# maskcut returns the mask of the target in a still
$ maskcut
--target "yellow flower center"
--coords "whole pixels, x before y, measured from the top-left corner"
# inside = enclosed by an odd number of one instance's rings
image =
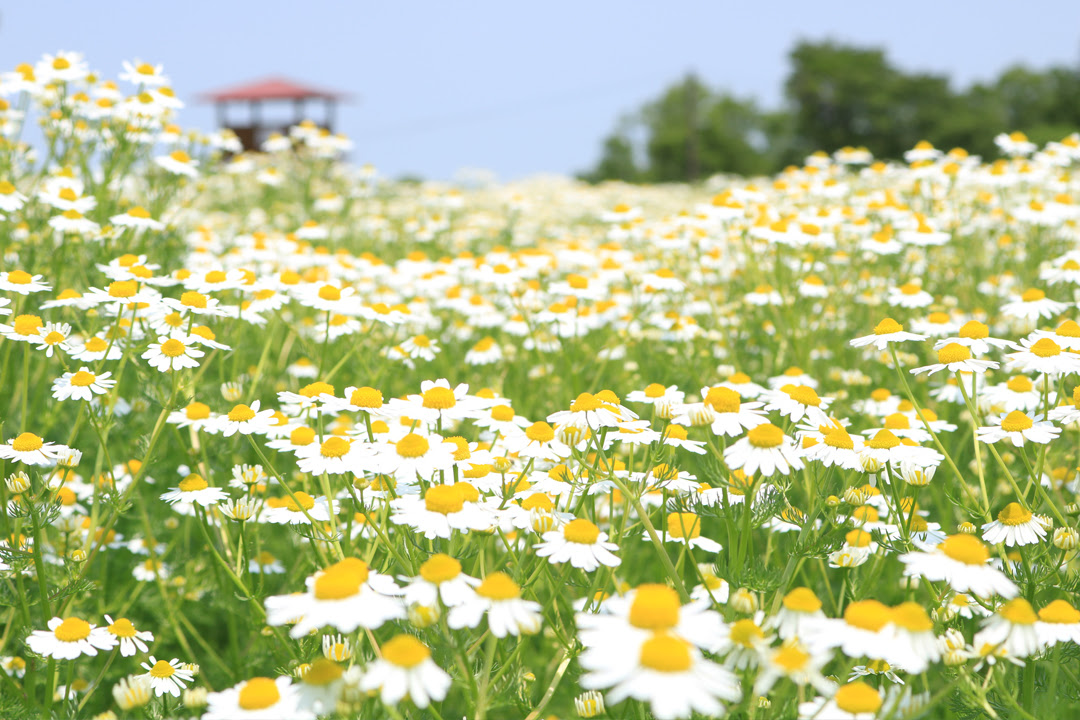
[[[283,503],[283,507],[287,508],[289,511],[298,513],[304,510],[311,510],[314,506],[315,502],[313,497],[302,491],[298,491],[294,493],[294,497],[285,497]]]
[[[126,618],[118,618],[115,622],[108,626],[108,631],[115,636],[123,638],[130,638],[136,636],[136,630],[130,620]]]
[[[846,544],[851,547],[860,548],[868,547],[872,541],[872,535],[860,529],[854,529],[845,534],[845,540]]]
[[[140,206],[135,206],[127,210],[127,214],[132,217],[143,219],[149,219],[151,216],[149,212],[144,208]]]
[[[93,384],[96,380],[96,376],[92,373],[81,370],[73,374],[70,379],[70,385],[78,387],[87,387]]]
[[[362,387],[354,390],[351,395],[350,402],[355,407],[376,409],[382,407],[383,403],[383,397],[381,391],[375,389],[370,387]]]
[[[1033,388],[1033,384],[1030,379],[1024,376],[1014,376],[1007,381],[1006,385],[1011,392],[1021,393],[1030,392]]]
[[[91,630],[89,623],[79,618],[71,617],[66,619],[54,630],[54,634],[57,639],[63,642],[77,642],[85,639],[89,637]]]
[[[167,357],[175,358],[185,354],[186,350],[186,346],[178,340],[174,339],[170,339],[161,344],[160,349],[161,354]]]
[[[351,442],[341,437],[333,436],[324,441],[321,446],[320,452],[323,457],[334,458],[341,457],[347,454],[351,447]]]
[[[598,397],[588,393],[582,393],[571,403],[570,412],[585,412],[599,410],[602,406],[602,402]]]
[[[683,512],[674,512],[667,515],[667,531],[668,535],[674,538],[692,539],[700,536],[701,530],[701,525],[699,517],[695,513]]]
[[[1033,625],[1038,619],[1038,617],[1030,604],[1026,599],[1020,598],[1016,598],[1007,602],[998,611],[999,616],[1011,623],[1021,625]]]
[[[816,407],[820,406],[821,401],[814,389],[803,385],[798,386],[788,385],[783,388],[783,391],[793,400],[807,406],[812,406]]]
[[[831,447],[850,450],[854,449],[854,443],[852,438],[845,428],[834,426],[828,430],[824,437],[824,443]]]
[[[674,627],[678,624],[681,604],[678,595],[675,590],[667,586],[658,584],[643,584],[636,589],[629,613],[629,620],[632,625],[639,628],[651,630],[661,630]]]
[[[318,292],[318,297],[323,300],[332,301],[337,301],[341,299],[341,290],[332,285],[323,285]]]
[[[401,634],[396,636],[382,646],[382,653],[383,659],[398,667],[411,668],[421,664],[430,657],[430,649],[411,635]]]
[[[848,713],[855,714],[872,714],[877,712],[883,704],[883,700],[879,692],[863,681],[855,681],[840,687],[836,692],[833,699],[838,708]]]
[[[1061,354],[1061,349],[1059,345],[1049,338],[1042,338],[1030,346],[1030,352],[1039,357],[1053,357]]]
[[[984,565],[990,556],[989,549],[977,538],[972,535],[964,534],[958,534],[947,537],[940,545],[941,551],[948,557],[959,562],[970,565]]]
[[[712,408],[715,412],[722,413],[739,412],[741,405],[741,396],[735,391],[725,387],[713,387],[708,391],[704,400],[705,405]]]
[[[424,497],[425,507],[428,511],[446,515],[459,512],[463,509],[465,500],[463,492],[455,485],[436,485],[429,488]]]
[[[190,474],[179,483],[179,489],[183,492],[192,492],[204,490],[208,487],[208,483],[198,474]]]
[[[809,660],[811,659],[811,655],[803,650],[798,644],[790,643],[783,646],[779,651],[774,654],[772,659],[773,663],[787,672],[795,672],[804,668]]]
[[[43,447],[43,439],[40,437],[28,432],[24,432],[14,439],[12,443],[12,449],[18,452],[31,452],[39,450]]]
[[[496,421],[503,422],[508,422],[513,420],[515,416],[513,409],[509,406],[505,405],[501,405],[493,408],[491,412],[491,418]]]
[[[644,393],[647,398],[657,398],[661,397],[665,394],[666,390],[664,386],[657,383],[652,383],[645,388]]]
[[[874,335],[882,335],[891,334],[904,331],[901,324],[892,318],[885,318],[874,327]]]
[[[339,679],[343,674],[343,670],[337,663],[325,658],[318,658],[311,663],[310,668],[303,675],[302,679],[305,684],[322,687],[327,685]],[[333,648],[336,652],[337,647]]]
[[[170,153],[170,158],[179,163],[187,164],[191,162],[190,155],[184,151],[180,150],[177,150]]]
[[[290,433],[290,441],[293,445],[302,446],[309,445],[314,441],[316,434],[314,429],[307,427],[298,427]]]
[[[1065,600],[1057,599],[1052,602],[1038,612],[1039,619],[1043,622],[1057,624],[1080,624],[1080,612]]]
[[[730,638],[733,643],[746,648],[751,648],[759,641],[764,640],[764,632],[752,619],[741,619],[732,624],[730,634]]]
[[[1033,515],[1030,510],[1025,508],[1016,502],[1010,502],[998,513],[998,521],[1007,526],[1015,526],[1024,524],[1032,520]]]
[[[987,325],[981,322],[975,320],[971,320],[963,325],[958,332],[959,337],[967,339],[984,339],[989,337],[989,329]]]
[[[898,437],[887,429],[883,429],[877,432],[874,437],[866,442],[866,446],[873,449],[890,449],[899,446],[901,443]]]
[[[13,322],[13,328],[16,334],[27,336],[32,336],[39,335],[43,323],[40,317],[33,315],[18,315]]]
[[[933,630],[933,623],[922,606],[914,602],[904,602],[892,609],[892,620],[895,625],[911,632],[924,632]]]
[[[412,458],[424,456],[428,451],[430,447],[428,440],[422,436],[414,433],[409,433],[395,444],[396,451],[399,456],[407,458]]]
[[[507,574],[500,572],[496,572],[487,576],[481,584],[476,588],[476,593],[482,597],[492,600],[508,600],[520,597],[520,588]]]
[[[368,566],[361,560],[354,558],[349,558],[330,566],[316,577],[314,584],[314,594],[316,599],[323,600],[337,600],[354,596],[360,592],[360,586],[367,581],[369,574]]]
[[[1044,291],[1032,288],[1025,291],[1021,297],[1022,301],[1027,302],[1033,302],[1043,300],[1046,296]]]
[[[569,522],[564,526],[563,531],[564,537],[568,542],[589,545],[596,543],[600,532],[598,527],[593,523],[586,519],[576,519]]]
[[[238,694],[238,706],[245,710],[259,710],[271,707],[281,700],[280,692],[274,680],[264,677],[255,677],[246,682]]]
[[[844,611],[844,619],[847,624],[857,628],[868,630],[872,632],[876,632],[886,625],[892,618],[892,614],[889,608],[882,603],[876,600],[869,599],[850,603]]]
[[[682,639],[665,633],[657,633],[642,644],[640,652],[640,665],[661,672],[684,672],[692,668],[692,658],[689,643]]]
[[[137,282],[133,280],[115,281],[110,283],[108,289],[108,293],[110,297],[121,298],[129,298],[134,296],[137,291]]]
[[[786,609],[797,612],[810,613],[818,612],[822,607],[822,603],[813,591],[805,587],[798,587],[789,592],[783,599],[783,605]]]
[[[972,357],[970,350],[966,347],[957,343],[948,343],[938,351],[938,362],[942,364],[948,364],[960,362],[971,359]]]
[[[1080,338],[1080,324],[1079,324],[1072,320],[1066,320],[1060,324],[1055,333],[1061,337]]]
[[[783,442],[785,437],[783,431],[776,426],[770,423],[764,423],[752,429],[748,433],[747,437],[749,442],[753,447],[762,448],[771,448],[780,446]]]
[[[320,381],[316,381],[301,388],[298,394],[307,398],[313,398],[323,394],[334,396],[336,391],[333,386],[328,383]]]
[[[525,431],[525,435],[529,440],[537,442],[548,442],[554,439],[555,435],[552,427],[548,423],[540,421],[532,424]]]
[[[188,291],[183,293],[182,294],[180,299],[182,306],[202,309],[206,309],[208,302],[207,296],[197,291]]]
[[[910,419],[905,415],[901,413],[895,413],[885,418],[884,427],[891,430],[902,429],[910,429]]]
[[[241,404],[237,404],[227,415],[229,421],[236,422],[246,422],[256,417],[256,413],[247,405]]]
[[[434,555],[422,564],[420,568],[420,576],[428,582],[437,585],[455,578],[460,575],[462,568],[459,561],[445,554],[440,553]]]
[[[176,670],[168,661],[162,660],[158,660],[150,670],[149,673],[153,678],[167,678],[175,674]]]

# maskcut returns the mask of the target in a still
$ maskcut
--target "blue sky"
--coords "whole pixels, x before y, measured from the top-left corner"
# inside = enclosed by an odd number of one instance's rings
[[[549,0],[539,3],[477,1],[453,3],[393,1],[373,2],[197,0],[164,3],[105,0],[94,2],[23,2],[0,6],[0,70],[60,49],[83,51],[94,68],[115,77],[123,60],[137,57],[164,65],[179,95],[190,104],[180,116],[184,126],[214,127],[213,109],[193,102],[198,92],[275,73],[350,92],[355,99],[339,111],[339,127],[356,141],[355,162],[373,162],[388,176],[409,172],[444,179],[463,167],[489,168],[505,180],[542,172],[569,173],[590,166],[617,118],[658,94],[665,85],[693,69],[709,83],[773,106],[780,104],[788,51],[799,38],[841,40],[886,47],[893,60],[906,69],[948,72],[960,86],[990,78],[1013,63],[1036,67],[1080,63],[1080,3],[1070,0],[1015,2],[954,0],[893,3],[777,0],[769,3]]]

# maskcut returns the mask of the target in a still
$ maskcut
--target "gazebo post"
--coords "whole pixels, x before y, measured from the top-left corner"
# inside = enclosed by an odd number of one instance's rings
[[[312,99],[324,101],[325,127],[330,131],[335,121],[336,102],[346,96],[338,92],[322,88],[308,86],[282,77],[270,77],[262,80],[203,94],[202,100],[215,103],[218,125],[231,130],[238,136],[245,150],[258,150],[260,142],[265,139],[264,133],[279,130],[265,125],[266,120],[263,116],[263,105],[268,102],[292,103],[295,115],[294,123],[298,124],[308,119],[306,101]],[[230,125],[227,109],[229,103],[246,103],[249,109],[249,121],[247,125]]]
[[[334,98],[328,97],[324,99],[325,111],[325,127],[330,133],[334,132],[336,101]]]

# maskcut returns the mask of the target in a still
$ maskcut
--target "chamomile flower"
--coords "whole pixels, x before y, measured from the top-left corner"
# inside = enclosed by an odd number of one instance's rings
[[[781,639],[795,638],[805,634],[805,627],[821,621],[825,617],[822,611],[822,603],[815,593],[808,587],[797,587],[789,592],[783,597],[782,606],[775,618],[777,633]]]
[[[173,488],[168,492],[161,495],[161,499],[172,505],[180,503],[189,505],[193,503],[205,507],[209,507],[229,498],[228,495],[223,489],[209,486],[207,482],[198,474],[188,474],[179,484],[178,488]]]
[[[904,331],[900,323],[891,318],[886,318],[875,326],[873,334],[854,339],[848,343],[853,347],[861,347],[872,345],[879,351],[884,350],[891,343],[926,340],[926,336]]]
[[[496,572],[487,576],[475,590],[475,595],[450,610],[447,619],[448,625],[453,629],[476,628],[486,613],[490,631],[498,639],[508,635],[533,634],[539,631],[542,621],[539,603],[521,599],[521,589],[507,574]]]
[[[386,622],[405,618],[405,609],[398,596],[401,591],[391,577],[370,570],[369,565],[357,558],[346,558],[306,579],[307,592],[269,597],[265,601],[268,625],[277,626],[295,622],[290,634],[294,638],[303,637],[313,629],[330,626],[342,632],[351,633],[359,627],[376,629]]]
[[[466,482],[449,485],[434,485],[429,487],[422,497],[413,496],[401,497],[391,501],[392,514],[390,520],[393,524],[406,525],[427,538],[450,538],[454,530],[465,532],[490,529],[494,524],[494,518],[491,513],[476,502],[478,496],[475,488]]]
[[[690,717],[694,712],[714,716],[724,714],[724,702],[739,702],[742,694],[737,678],[728,670],[703,656],[700,650],[681,636],[657,630],[641,643],[636,654],[627,654],[610,668],[600,668],[582,677],[581,685],[588,689],[612,688],[607,692],[607,702],[613,705],[630,698],[649,704],[651,715],[659,720],[671,720]]]
[[[476,587],[480,584],[480,580],[464,573],[460,562],[446,554],[439,553],[433,555],[420,565],[418,576],[411,578],[402,578],[408,582],[404,589],[404,599],[407,606],[419,605],[425,607],[435,606],[440,601],[448,608],[457,606],[472,598]]]
[[[168,694],[174,697],[180,697],[181,691],[193,680],[194,676],[176,657],[168,661],[158,660],[151,654],[148,662],[144,662],[140,665],[147,671],[145,674],[155,695],[159,697]]]
[[[687,545],[688,547],[711,553],[721,552],[722,548],[721,544],[707,537],[701,536],[701,518],[694,513],[686,512],[674,512],[667,515],[666,523],[659,535],[665,540]],[[643,537],[648,540],[650,536],[646,532]]]
[[[1044,291],[1033,288],[1025,291],[1022,295],[1016,296],[1000,308],[1003,315],[1033,322],[1043,318],[1049,318],[1060,314],[1065,311],[1068,304],[1051,300],[1047,298]]]
[[[1041,521],[1029,510],[1016,502],[1010,502],[999,513],[996,520],[984,525],[982,536],[987,543],[994,544],[1003,543],[1007,546],[1019,546],[1037,543],[1045,538],[1047,530]]]
[[[87,401],[91,401],[95,395],[105,395],[117,382],[111,378],[112,372],[94,373],[87,366],[82,366],[79,371],[65,373],[53,382],[52,393],[54,398],[61,401],[72,399]]]
[[[54,466],[59,458],[71,450],[65,446],[44,441],[41,437],[29,432],[24,432],[5,444],[0,444],[0,458],[33,466]]]
[[[820,697],[812,701],[800,703],[798,707],[798,720],[875,720],[884,703],[884,697],[880,691],[860,680],[856,680],[837,688],[830,697]]]
[[[901,555],[899,559],[905,566],[904,575],[910,577],[920,577],[932,581],[944,581],[956,592],[971,592],[982,597],[989,597],[996,594],[1006,598],[1016,597],[1020,589],[1003,573],[990,564],[990,551],[979,539],[967,534],[950,535],[932,550],[912,552]]]
[[[149,631],[138,631],[128,618],[120,618],[114,621],[109,615],[104,615],[105,619],[108,624],[105,629],[116,638],[119,644],[121,657],[132,657],[138,652],[148,652],[147,642],[153,642],[154,634]]]
[[[970,349],[958,343],[948,343],[938,349],[937,354],[938,363],[911,369],[910,373],[916,375],[926,374],[931,375],[942,370],[946,370],[950,372],[959,372],[984,373],[989,369],[999,367],[997,362],[972,358],[972,353]]]
[[[748,477],[759,473],[764,477],[770,477],[775,474],[785,475],[803,467],[800,453],[792,439],[784,434],[781,429],[767,422],[750,429],[746,437],[725,448],[724,459],[730,469],[741,469]]]
[[[150,344],[148,349],[141,356],[152,367],[162,372],[166,372],[195,367],[199,365],[198,361],[205,353],[195,347],[193,342],[186,338],[159,338],[159,342]]]
[[[622,560],[611,553],[619,548],[616,544],[607,541],[608,535],[589,520],[579,518],[570,521],[558,529],[543,533],[543,542],[536,544],[533,549],[538,557],[547,557],[552,564],[568,563],[589,573],[601,566],[618,567]]]
[[[1026,599],[1019,597],[1008,601],[994,614],[983,621],[983,628],[974,636],[973,643],[975,647],[989,645],[1004,649],[1008,654],[1018,658],[1027,657],[1036,653],[1043,647],[1037,627],[1039,617]]]
[[[99,650],[110,650],[118,644],[118,639],[105,628],[97,627],[77,617],[70,617],[66,619],[55,617],[48,622],[48,630],[35,630],[26,639],[27,646],[37,654],[58,660],[73,660],[83,655],[96,656]]]
[[[326,497],[314,497],[302,491],[296,491],[290,496],[284,497],[273,503],[268,502],[268,509],[264,516],[266,522],[273,524],[296,525],[308,525],[314,522],[328,522],[332,513],[330,502]]]
[[[1066,600],[1056,599],[1038,611],[1038,621],[1036,625],[1036,630],[1040,643],[1047,647],[1051,647],[1057,643],[1070,641],[1080,645],[1080,612]]]
[[[222,691],[210,693],[207,697],[207,710],[202,716],[203,720],[276,720],[287,717],[291,720],[314,720],[315,714],[300,707],[300,692],[298,687],[292,684],[291,679],[283,676],[276,679],[265,677],[255,677]]]
[[[821,398],[813,388],[807,386],[793,385],[785,385],[778,390],[770,392],[767,397],[769,401],[765,408],[765,412],[778,411],[782,417],[788,418],[792,423],[798,423],[804,419],[811,424],[820,425],[828,423],[829,419],[825,411],[832,402],[830,398]]]
[[[1037,339],[1027,338],[1021,341],[1021,349],[1008,355],[1008,367],[1029,373],[1040,373],[1053,376],[1076,373],[1080,372],[1080,355],[1070,352],[1063,352],[1061,346],[1047,336]]]
[[[1060,435],[1061,430],[1048,420],[1037,421],[1017,409],[992,421],[990,426],[977,428],[977,438],[986,443],[991,444],[1007,439],[1016,447],[1023,447],[1026,442],[1045,445],[1051,442]]]
[[[219,416],[214,426],[205,428],[209,431],[219,432],[224,437],[230,437],[238,433],[242,435],[265,434],[274,421],[274,413],[272,409],[261,410],[260,400],[255,400],[250,405],[240,404],[235,405],[227,414]]]
[[[32,275],[25,271],[16,269],[9,271],[0,271],[0,290],[16,293],[25,296],[39,292],[45,292],[51,290],[52,286],[42,281],[43,275]]]

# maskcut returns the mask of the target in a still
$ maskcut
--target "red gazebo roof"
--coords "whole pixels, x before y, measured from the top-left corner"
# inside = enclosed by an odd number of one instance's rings
[[[346,99],[346,94],[303,84],[283,77],[269,77],[248,83],[232,86],[200,95],[201,100],[209,102],[316,99]]]

